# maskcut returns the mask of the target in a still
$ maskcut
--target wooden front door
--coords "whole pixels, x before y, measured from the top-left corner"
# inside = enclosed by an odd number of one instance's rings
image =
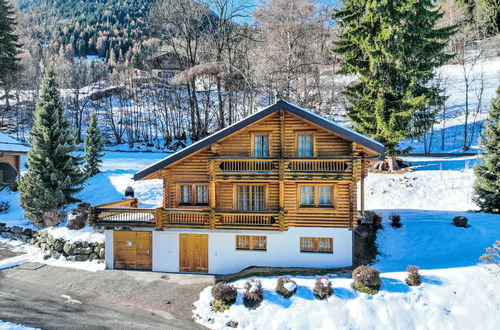
[[[208,234],[179,234],[179,272],[208,272]]]
[[[114,268],[124,269],[152,270],[152,237],[151,232],[121,231],[114,231]]]

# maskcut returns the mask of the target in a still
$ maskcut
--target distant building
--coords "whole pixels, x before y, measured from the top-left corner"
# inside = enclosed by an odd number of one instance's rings
[[[176,74],[183,70],[181,63],[179,63],[178,56],[172,49],[168,48],[161,48],[159,51],[147,59],[145,59],[154,77],[168,79],[172,78]]]
[[[14,139],[3,133],[0,133],[0,186],[3,186],[13,184],[17,178],[20,172],[20,156],[27,154],[30,148],[24,144]]]

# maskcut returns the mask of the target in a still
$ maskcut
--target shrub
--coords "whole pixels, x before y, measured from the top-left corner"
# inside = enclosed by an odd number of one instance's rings
[[[407,268],[408,276],[406,279],[406,283],[410,286],[418,286],[422,283],[420,274],[419,273],[419,268],[416,266],[408,266]]]
[[[0,213],[2,213],[6,212],[9,208],[10,207],[9,202],[5,201],[1,202],[0,203]]]
[[[65,214],[63,209],[54,208],[44,212],[42,216],[42,220],[45,226],[58,226],[64,219]]]
[[[211,292],[213,299],[211,303],[212,309],[217,312],[222,312],[230,308],[231,305],[235,303],[237,295],[237,291],[235,287],[224,282],[218,282],[212,287]]]
[[[313,291],[315,297],[321,300],[327,299],[332,295],[333,291],[331,282],[329,278],[327,277],[318,277],[316,280],[315,285]]]
[[[280,277],[277,282],[276,291],[281,295],[286,298],[290,297],[297,291],[297,287],[296,282],[287,277]]]
[[[354,282],[354,288],[359,291],[368,293],[373,294],[377,293],[381,285],[380,274],[378,270],[362,265],[358,267],[354,270],[352,274],[352,278]]]
[[[243,303],[246,307],[251,309],[255,309],[260,306],[260,305],[263,300],[263,292],[262,285],[260,281],[261,280],[251,279],[246,282],[245,287],[245,291],[243,299]]]
[[[453,219],[453,224],[458,227],[462,227],[464,228],[468,227],[468,218],[464,216],[455,216]]]
[[[394,214],[390,216],[391,224],[392,227],[395,228],[400,228],[402,226],[401,221],[401,216],[396,214]]]
[[[85,225],[88,219],[89,213],[90,204],[88,203],[80,203],[75,209],[68,214],[67,221],[67,226],[69,229],[76,230],[82,229]]]
[[[381,226],[382,221],[382,217],[378,214],[376,212],[370,211],[364,211],[365,221],[372,224],[373,228],[378,229],[382,229],[382,224]]]
[[[483,262],[495,264],[496,266],[500,267],[500,240],[497,240],[493,245],[493,247],[486,248],[486,253],[479,258],[483,261]]]

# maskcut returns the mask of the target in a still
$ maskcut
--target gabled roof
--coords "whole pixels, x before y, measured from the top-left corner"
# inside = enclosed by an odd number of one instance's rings
[[[30,149],[30,148],[24,144],[12,138],[6,134],[2,133],[0,133],[0,152],[16,154],[27,154],[27,153]]]
[[[385,154],[385,147],[380,143],[374,140],[325,118],[286,101],[281,100],[276,103],[241,120],[196,142],[185,148],[176,152],[161,160],[141,170],[134,175],[134,180],[139,180],[161,169],[194,153],[247,126],[280,110],[285,110],[295,115],[349,140],[359,144],[377,153],[381,154]]]

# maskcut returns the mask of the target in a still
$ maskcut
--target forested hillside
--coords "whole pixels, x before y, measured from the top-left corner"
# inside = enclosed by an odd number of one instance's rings
[[[20,20],[23,24],[34,28],[26,31],[33,33],[33,37],[41,38],[48,43],[49,51],[53,53],[58,52],[60,47],[71,47],[76,56],[94,55],[109,58],[113,51],[116,58],[123,56],[131,49],[134,44],[145,39],[147,32],[145,28],[145,18],[150,5],[155,1],[143,0],[19,0]]]

